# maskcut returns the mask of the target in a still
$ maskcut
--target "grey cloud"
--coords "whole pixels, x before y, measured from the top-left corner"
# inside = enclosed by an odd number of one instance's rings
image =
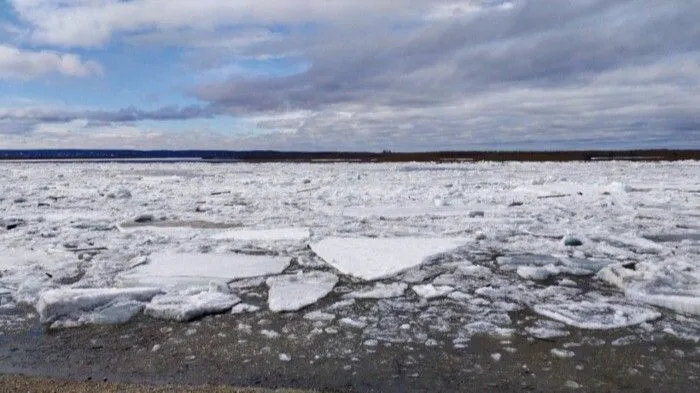
[[[99,123],[128,123],[149,120],[184,120],[200,118],[212,118],[220,112],[213,106],[203,106],[193,105],[182,107],[168,106],[149,111],[131,107],[121,109],[113,111],[91,110],[37,109],[18,109],[0,111],[0,121],[22,123],[66,123],[77,120],[86,120]]]
[[[236,113],[259,111],[298,109],[319,109],[333,104],[359,102],[393,105],[398,107],[445,104],[477,92],[519,85],[532,86],[558,86],[583,81],[602,72],[633,64],[652,63],[662,57],[700,51],[700,4],[696,2],[620,1],[598,1],[560,2],[531,0],[507,12],[497,11],[484,12],[475,18],[433,24],[417,31],[408,39],[402,35],[356,38],[360,43],[334,42],[334,50],[328,51],[328,44],[310,49],[313,65],[307,72],[289,77],[249,80],[238,78],[225,82],[201,86],[194,91],[199,98],[228,106]]]

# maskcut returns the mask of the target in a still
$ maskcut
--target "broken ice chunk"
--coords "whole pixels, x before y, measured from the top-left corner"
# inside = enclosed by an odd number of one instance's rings
[[[584,329],[613,329],[636,325],[645,322],[654,320],[659,318],[661,314],[651,309],[639,306],[601,301],[595,302],[583,300],[549,304],[540,304],[533,307],[534,311],[537,313],[568,325]]]
[[[42,292],[39,296],[36,308],[42,323],[51,323],[59,319],[66,318],[77,320],[81,314],[92,311],[108,304],[116,299],[120,299],[124,301],[132,300],[142,302],[147,302],[162,291],[157,288],[93,288],[91,289],[55,289]]]
[[[332,273],[320,272],[300,273],[292,275],[286,275],[268,278],[266,282],[269,288],[268,301],[269,309],[276,312],[287,311],[295,311],[307,306],[315,303],[320,299],[326,296],[333,288],[338,281],[338,277]]]
[[[454,287],[445,285],[439,286],[435,286],[431,284],[427,284],[423,285],[416,285],[411,288],[419,297],[427,299],[431,299],[445,296],[449,294],[454,291]]]
[[[215,314],[225,312],[229,310],[241,300],[233,294],[210,289],[210,290],[192,294],[187,292],[173,293],[159,296],[153,299],[146,307],[144,313],[155,318],[185,322],[211,314]]]

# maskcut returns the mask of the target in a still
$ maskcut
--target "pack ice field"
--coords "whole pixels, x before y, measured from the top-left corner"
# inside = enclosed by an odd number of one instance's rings
[[[284,313],[309,322],[308,336],[336,335],[346,330],[362,337],[366,347],[392,343],[465,348],[476,334],[502,337],[523,336],[542,339],[568,336],[573,329],[598,330],[633,329],[634,334],[607,344],[672,337],[696,343],[700,340],[700,162],[667,163],[602,162],[577,163],[356,164],[62,163],[2,163],[0,176],[0,322],[5,330],[35,314],[48,329],[64,329],[89,324],[123,324],[138,316],[188,322],[216,313],[259,314],[261,319],[273,313]],[[261,335],[284,339],[284,332],[263,329]],[[567,356],[572,351],[561,349],[555,356]]]

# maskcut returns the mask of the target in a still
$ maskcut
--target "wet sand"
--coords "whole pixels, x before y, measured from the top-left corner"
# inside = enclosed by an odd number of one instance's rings
[[[612,345],[611,341],[624,337],[636,337],[633,330],[599,331],[571,330],[569,337],[541,340],[516,335],[508,338],[473,337],[464,348],[455,348],[450,341],[436,340],[435,346],[413,343],[368,342],[358,331],[343,329],[331,334],[309,335],[314,326],[297,314],[260,314],[221,315],[186,324],[141,318],[122,326],[91,326],[60,330],[46,330],[34,317],[4,333],[0,338],[0,374],[41,376],[52,380],[11,377],[0,380],[0,390],[6,391],[113,391],[237,391],[230,388],[196,388],[203,385],[276,389],[289,388],[344,392],[459,392],[482,391],[515,392],[589,391],[594,392],[699,392],[700,346],[692,342],[665,338],[646,341],[631,339],[628,345]],[[574,351],[572,358],[559,358],[550,352],[555,348]],[[280,338],[261,334],[262,330],[280,332]],[[196,386],[183,390],[174,390],[171,386]],[[49,385],[56,390],[40,390]],[[113,385],[114,382],[139,385]]]

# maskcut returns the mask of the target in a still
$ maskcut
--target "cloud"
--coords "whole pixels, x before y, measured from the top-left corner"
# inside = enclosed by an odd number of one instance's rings
[[[205,106],[192,105],[183,107],[171,106],[162,107],[154,110],[144,110],[132,107],[114,110],[75,109],[40,107],[6,108],[0,108],[0,121],[7,121],[41,123],[68,123],[83,120],[102,123],[129,123],[150,120],[160,120],[164,121],[175,120],[184,120],[202,118],[213,118],[218,112],[213,106]]]
[[[99,46],[108,43],[116,33],[128,33],[152,29],[162,31],[192,28],[207,30],[226,25],[285,24],[336,22],[349,19],[356,20],[377,17],[414,15],[424,9],[432,7],[432,3],[445,1],[417,0],[373,1],[365,0],[354,1],[340,0],[285,0],[241,0],[231,1],[209,0],[143,0],[121,1],[97,0],[10,0],[19,16],[33,27],[32,37],[36,42],[64,46]]]
[[[130,107],[119,111],[48,109],[0,110],[0,121],[14,124],[15,133],[35,132],[39,124],[66,124],[86,118],[90,127],[137,127],[141,120],[183,120],[228,115],[239,119],[260,133],[242,140],[211,136],[219,147],[318,150],[421,150],[481,148],[700,147],[700,98],[700,3],[696,1],[616,0],[556,1],[552,0],[474,1],[426,0],[369,1],[241,0],[235,2],[174,0],[11,0],[33,43],[66,47],[100,47],[117,40],[126,45],[173,46],[186,47],[187,71],[198,73],[188,91],[201,105],[146,110]],[[242,59],[283,58],[310,65],[292,73],[241,72],[235,67]]]
[[[83,61],[79,56],[72,54],[49,51],[33,51],[21,49],[8,45],[0,44],[0,79],[31,79],[50,74],[55,73],[73,77],[83,77],[102,73],[102,68],[99,63],[92,61]]]

